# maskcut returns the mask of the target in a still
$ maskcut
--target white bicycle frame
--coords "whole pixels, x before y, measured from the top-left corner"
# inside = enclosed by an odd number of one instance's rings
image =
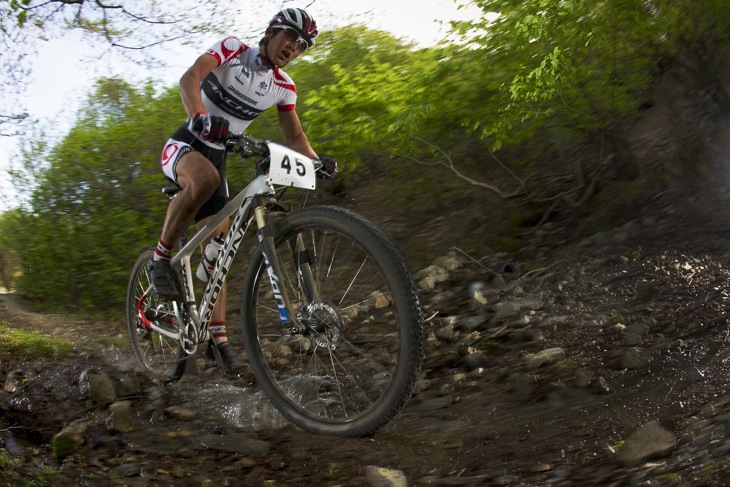
[[[188,305],[189,320],[184,319],[178,300],[172,303],[180,327],[177,332],[170,331],[151,322],[149,326],[157,332],[180,341],[187,353],[191,354],[195,353],[197,345],[205,340],[211,316],[228,272],[241,242],[251,222],[255,217],[259,233],[259,240],[263,240],[263,229],[267,225],[265,208],[260,199],[274,195],[276,187],[291,187],[312,190],[316,188],[316,169],[314,160],[282,145],[272,142],[265,142],[269,149],[270,159],[270,167],[268,175],[259,175],[240,192],[184,245],[173,258],[171,262],[173,266],[181,265],[185,290],[185,301]],[[231,217],[236,213],[220,250],[213,270],[210,276],[198,309],[196,304],[191,263],[191,256],[204,240],[211,236],[222,222]],[[297,320],[288,311],[288,300],[286,296],[276,296],[281,323],[286,327]],[[268,274],[274,285],[279,282],[277,264],[267,257]],[[249,214],[253,216],[244,221]],[[193,329],[187,329],[192,325]]]

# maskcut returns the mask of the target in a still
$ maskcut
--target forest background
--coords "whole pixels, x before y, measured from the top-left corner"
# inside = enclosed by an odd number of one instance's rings
[[[320,186],[321,199],[348,206],[353,188],[370,188],[380,203],[378,214],[366,214],[388,230],[388,212],[411,216],[411,226],[455,208],[465,208],[459,232],[429,246],[407,239],[415,227],[391,231],[414,267],[457,243],[463,250],[518,251],[524,237],[556,222],[571,225],[575,239],[618,225],[635,214],[656,195],[670,192],[682,198],[710,197],[718,207],[727,203],[728,156],[716,134],[726,134],[730,110],[729,69],[730,4],[724,0],[475,0],[483,16],[452,23],[449,39],[435,47],[417,47],[382,31],[354,24],[322,33],[315,48],[286,69],[299,86],[298,112],[313,147],[340,160],[341,173],[336,181]],[[122,313],[128,274],[139,251],[157,241],[168,201],[158,191],[166,183],[159,170],[159,152],[164,141],[184,119],[177,86],[163,87],[116,77],[99,79],[70,131],[59,142],[36,131],[26,116],[7,110],[0,117],[0,132],[25,139],[20,161],[5,175],[24,197],[22,205],[0,215],[0,286],[56,310]],[[17,85],[18,70],[7,47],[39,29],[50,33],[49,26],[79,29],[117,48],[147,30],[132,27],[137,13],[114,24],[113,10],[101,2],[11,0],[0,7],[4,48],[4,89]],[[651,116],[651,124],[663,123],[663,157],[647,153],[636,140],[637,126],[662,105],[663,117]],[[230,155],[227,174],[233,190],[242,188],[254,174],[251,163]],[[250,127],[252,136],[282,140],[274,111],[263,115]],[[154,30],[156,3],[150,1],[143,25]],[[175,29],[214,29],[198,17],[197,24],[175,24]],[[174,39],[174,28],[159,39],[144,39],[149,45]]]

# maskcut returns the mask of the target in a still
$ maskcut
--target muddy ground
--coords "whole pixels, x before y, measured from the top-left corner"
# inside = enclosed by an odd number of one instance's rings
[[[449,270],[449,278],[422,293],[428,339],[423,381],[401,416],[371,438],[353,439],[316,436],[287,425],[268,410],[254,383],[223,377],[202,359],[196,360],[180,384],[164,389],[138,376],[125,408],[129,425],[115,425],[109,405],[92,405],[82,394],[79,381],[83,370],[103,371],[124,382],[133,364],[123,321],[32,312],[12,295],[1,295],[0,318],[8,325],[70,340],[76,351],[62,358],[17,358],[0,349],[0,445],[5,449],[0,466],[0,485],[198,485],[355,486],[376,484],[370,466],[390,469],[413,485],[726,485],[730,476],[730,395],[730,345],[727,327],[729,230],[722,217],[701,221],[672,204],[658,201],[655,210],[611,231],[568,244],[571,229],[557,225],[532,236],[517,254],[474,255],[451,249],[451,258],[460,264]],[[645,444],[646,454],[630,461],[620,451],[637,428],[654,423],[670,435],[670,447],[658,453]],[[83,445],[58,462],[50,450],[54,435],[78,419],[86,425]]]

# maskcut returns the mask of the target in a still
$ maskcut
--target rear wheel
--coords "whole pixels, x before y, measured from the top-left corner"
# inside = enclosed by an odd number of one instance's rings
[[[148,327],[152,322],[163,328],[173,335],[177,337],[178,327],[171,300],[158,297],[152,286],[148,266],[153,256],[153,249],[147,249],[139,256],[135,264],[129,281],[126,302],[127,327],[130,340],[138,362],[145,370],[156,378],[169,382],[174,382],[180,379],[185,369],[186,355],[177,339]],[[179,288],[182,289],[182,280],[177,274]]]
[[[305,326],[305,331],[286,330],[280,316],[287,311],[276,308],[278,290],[272,287],[261,245],[254,253],[243,284],[242,311],[245,344],[249,361],[260,386],[284,416],[304,429],[318,433],[351,436],[364,436],[372,434],[399,413],[410,396],[421,369],[423,357],[423,320],[415,286],[403,259],[394,246],[376,227],[358,215],[336,207],[311,207],[290,215],[278,222],[275,234],[275,247],[281,269],[281,282],[276,286],[285,288],[291,301],[291,310]],[[303,261],[307,261],[313,278],[314,289],[305,289],[301,278]],[[307,250],[294,250],[298,238]]]

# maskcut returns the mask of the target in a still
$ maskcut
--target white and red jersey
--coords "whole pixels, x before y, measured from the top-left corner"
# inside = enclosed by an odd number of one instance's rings
[[[209,114],[227,118],[230,123],[229,131],[233,133],[241,133],[249,126],[251,122],[265,110],[275,105],[279,111],[290,111],[295,109],[297,94],[294,82],[286,73],[277,67],[271,68],[267,67],[259,56],[259,47],[248,46],[235,37],[228,37],[214,44],[207,52],[218,60],[218,66],[201,82],[201,96]],[[208,146],[219,147],[219,145],[206,142]]]

